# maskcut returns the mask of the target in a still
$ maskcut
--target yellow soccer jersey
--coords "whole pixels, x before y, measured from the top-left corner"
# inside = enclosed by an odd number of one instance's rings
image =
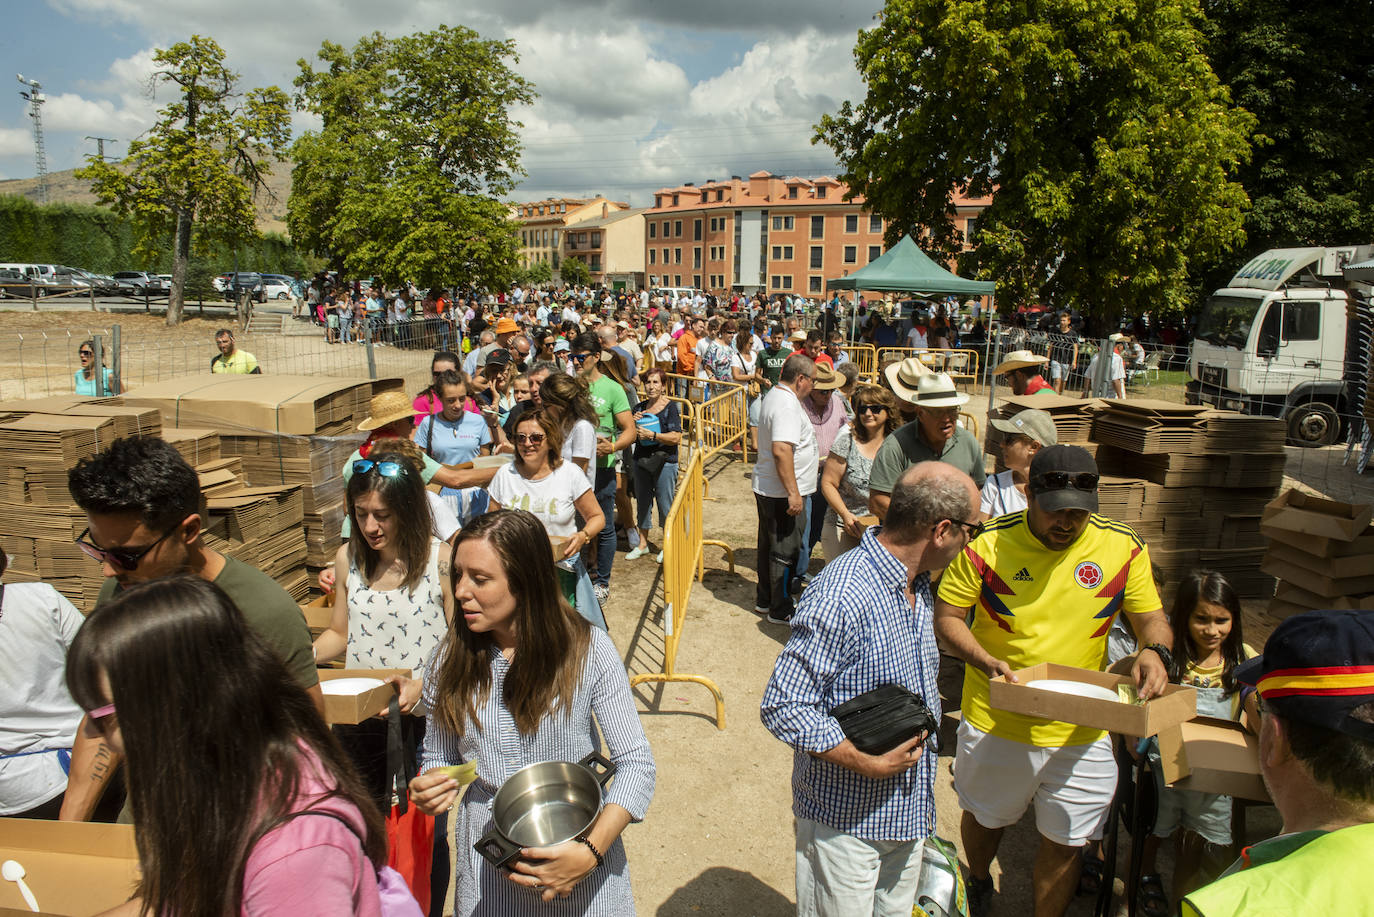
[[[1064,552],[1048,549],[1030,532],[1025,510],[989,521],[985,532],[968,545],[947,569],[940,582],[939,598],[951,605],[974,608],[972,633],[985,650],[1018,670],[1044,661],[1099,671],[1105,667],[1108,633],[1118,612],[1147,613],[1162,607],[1153,582],[1147,547],[1130,527],[1093,513],[1081,536]],[[1098,730],[991,709],[988,703],[988,677],[979,668],[966,666],[962,714],[976,729],[1041,748],[1091,743],[1105,734]]]

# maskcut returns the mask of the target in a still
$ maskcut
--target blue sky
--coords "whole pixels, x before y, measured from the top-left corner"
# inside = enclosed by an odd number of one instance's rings
[[[395,0],[386,4],[363,0],[6,0],[6,29],[0,33],[0,59],[8,64],[0,79],[0,147],[0,178],[23,178],[35,174],[31,124],[14,72],[42,82],[47,98],[44,120],[49,171],[73,168],[96,147],[85,135],[117,138],[105,151],[122,154],[128,141],[148,127],[157,104],[145,92],[151,52],[197,32],[219,40],[246,87],[275,83],[289,90],[299,57],[309,57],[325,38],[347,45],[372,29],[397,34],[462,23],[489,37],[514,37],[521,54],[520,72],[534,81],[541,99],[523,111],[526,178],[515,198],[604,193],[643,206],[657,187],[766,169],[783,174],[818,175],[837,171],[829,150],[810,144],[811,128],[820,115],[863,91],[851,57],[856,32],[872,23],[877,0],[745,0],[703,0],[681,5],[657,0],[479,0]],[[309,129],[310,121],[299,115],[296,129]]]

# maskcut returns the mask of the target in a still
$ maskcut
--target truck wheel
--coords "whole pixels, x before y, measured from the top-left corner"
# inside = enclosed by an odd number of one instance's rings
[[[1332,445],[1337,441],[1341,426],[1339,418],[1333,406],[1327,403],[1315,401],[1293,407],[1288,414],[1288,440],[1291,444],[1311,448]]]

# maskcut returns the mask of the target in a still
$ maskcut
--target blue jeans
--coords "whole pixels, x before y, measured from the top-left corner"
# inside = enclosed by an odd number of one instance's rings
[[[615,528],[615,510],[616,476],[614,467],[595,467],[594,493],[596,500],[604,515],[604,527],[597,537],[597,568],[593,577],[594,583],[608,586],[611,574],[617,543]],[[594,456],[592,462],[600,462],[600,456]]]
[[[637,512],[637,527],[647,533],[650,527],[654,502],[658,505],[660,527],[664,525],[674,497],[679,467],[677,462],[665,462],[655,480],[636,463],[634,467],[634,481]]]

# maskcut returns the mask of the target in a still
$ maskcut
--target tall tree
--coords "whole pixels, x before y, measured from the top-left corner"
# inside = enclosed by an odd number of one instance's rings
[[[1039,301],[1101,314],[1183,306],[1186,300],[1186,275],[1190,262],[1239,245],[1246,195],[1232,176],[1249,151],[1247,135],[1254,119],[1232,106],[1200,49],[1198,0],[1043,0],[1034,4],[1005,0],[888,0],[874,28],[861,32],[854,53],[867,87],[865,100],[821,119],[816,139],[832,146],[844,167],[843,179],[889,222],[888,244],[909,232],[934,253],[955,254],[963,241],[951,220],[955,192],[995,196],[977,223],[975,247],[963,265],[998,283],[998,302],[1013,305]]]
[[[139,232],[135,252],[149,259],[164,249],[170,234],[172,241],[172,283],[167,312],[167,325],[177,325],[183,316],[185,287],[191,250],[205,254],[216,241],[233,246],[257,237],[254,195],[265,188],[272,160],[280,160],[290,138],[289,97],[276,86],[238,92],[239,75],[226,67],[224,52],[212,38],[197,35],[154,54],[156,69],[150,85],[151,92],[166,83],[174,87],[174,100],[159,110],[157,122],[145,135],[130,143],[125,160],[114,164],[93,158],[76,176],[90,180],[97,197],[122,215],[131,216]]]
[[[389,281],[412,280],[424,286],[461,280],[497,284],[513,276],[518,254],[516,231],[503,200],[523,172],[519,165],[520,143],[510,108],[533,101],[532,86],[510,68],[519,60],[512,41],[483,40],[469,28],[443,26],[433,31],[392,39],[377,33],[361,38],[351,51],[327,41],[318,52],[321,70],[302,59],[296,84],[298,107],[320,117],[321,129],[303,134],[294,145],[293,191],[288,206],[288,223],[296,243],[327,255],[335,265],[355,275],[377,275]]]

